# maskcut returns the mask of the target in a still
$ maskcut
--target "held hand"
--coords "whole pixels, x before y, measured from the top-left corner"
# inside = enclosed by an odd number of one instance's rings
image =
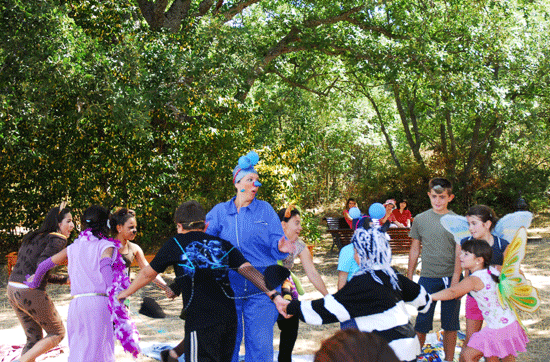
[[[287,253],[293,253],[296,249],[296,240],[292,241],[288,240],[284,235],[279,241],[278,246],[280,252]]]
[[[126,290],[124,290],[120,292],[116,297],[119,301],[119,302],[124,303],[124,301],[127,297],[126,292]]]
[[[172,299],[172,300],[178,296],[167,286],[165,290],[165,294],[167,298]]]
[[[52,261],[52,257],[51,257],[39,263],[37,267],[34,275],[26,275],[27,280],[23,283],[32,289],[36,289],[40,284],[42,280],[49,270],[57,265]],[[53,256],[55,257],[60,254],[61,252]]]
[[[32,275],[28,275],[27,273],[26,277],[26,281],[25,281],[22,283],[28,286],[28,287],[32,289],[36,289],[38,287],[38,283],[34,282],[34,274]]]
[[[291,316],[286,313],[286,308],[287,306],[290,302],[282,298],[282,296],[278,295],[280,296],[276,296],[273,301],[279,313],[285,318],[290,318]]]

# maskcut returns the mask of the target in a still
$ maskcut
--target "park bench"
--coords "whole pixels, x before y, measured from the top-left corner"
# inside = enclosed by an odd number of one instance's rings
[[[327,232],[331,234],[333,242],[330,250],[332,251],[335,245],[339,250],[343,247],[349,244],[353,235],[353,231],[348,225],[343,217],[325,217],[324,219],[327,223]],[[387,232],[390,237],[390,241],[389,242],[392,249],[392,254],[405,254],[409,253],[411,243],[412,239],[409,235],[410,228],[390,228]]]
[[[325,217],[324,219],[327,223],[327,232],[331,234],[333,242],[330,251],[332,252],[335,245],[339,250],[343,247],[349,244],[353,235],[353,231],[346,222],[344,217]]]
[[[392,250],[392,254],[407,254],[409,253],[412,240],[413,239],[409,236],[410,228],[391,228],[386,231],[390,237],[390,241],[389,242]]]

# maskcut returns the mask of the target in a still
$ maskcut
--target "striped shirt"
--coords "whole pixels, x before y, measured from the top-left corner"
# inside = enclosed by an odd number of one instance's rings
[[[310,301],[302,301],[294,300],[287,306],[287,313],[291,315],[298,315],[300,319],[309,324],[318,325],[346,321],[353,318],[361,331],[375,333],[386,339],[400,360],[405,361],[415,361],[417,355],[421,354],[420,345],[405,307],[406,302],[418,308],[419,312],[427,312],[431,303],[430,296],[423,287],[396,272],[401,290],[394,290],[387,275],[381,271],[376,271],[377,276],[383,281],[384,285],[377,283],[369,273],[355,276],[339,291],[333,295],[328,295],[321,299]]]

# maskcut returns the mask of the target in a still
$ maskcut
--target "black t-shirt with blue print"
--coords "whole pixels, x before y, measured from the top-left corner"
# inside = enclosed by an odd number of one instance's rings
[[[229,242],[202,232],[193,231],[183,234],[179,234],[167,240],[150,264],[157,273],[163,273],[169,265],[174,266],[177,284],[182,293],[186,322],[186,328],[197,329],[220,323],[230,318],[236,318],[235,305],[232,290],[229,283],[228,272],[230,268],[236,270],[243,264],[247,262],[242,253]]]

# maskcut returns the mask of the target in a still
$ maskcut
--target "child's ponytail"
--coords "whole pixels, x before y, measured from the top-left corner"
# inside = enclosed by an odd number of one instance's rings
[[[99,238],[104,238],[108,237],[110,230],[108,221],[110,213],[107,209],[99,205],[93,205],[84,211],[81,221],[83,230],[90,229],[93,235]]]
[[[499,284],[500,283],[500,279],[498,275],[496,275],[493,273],[488,269],[491,276],[491,277],[496,284]]]

